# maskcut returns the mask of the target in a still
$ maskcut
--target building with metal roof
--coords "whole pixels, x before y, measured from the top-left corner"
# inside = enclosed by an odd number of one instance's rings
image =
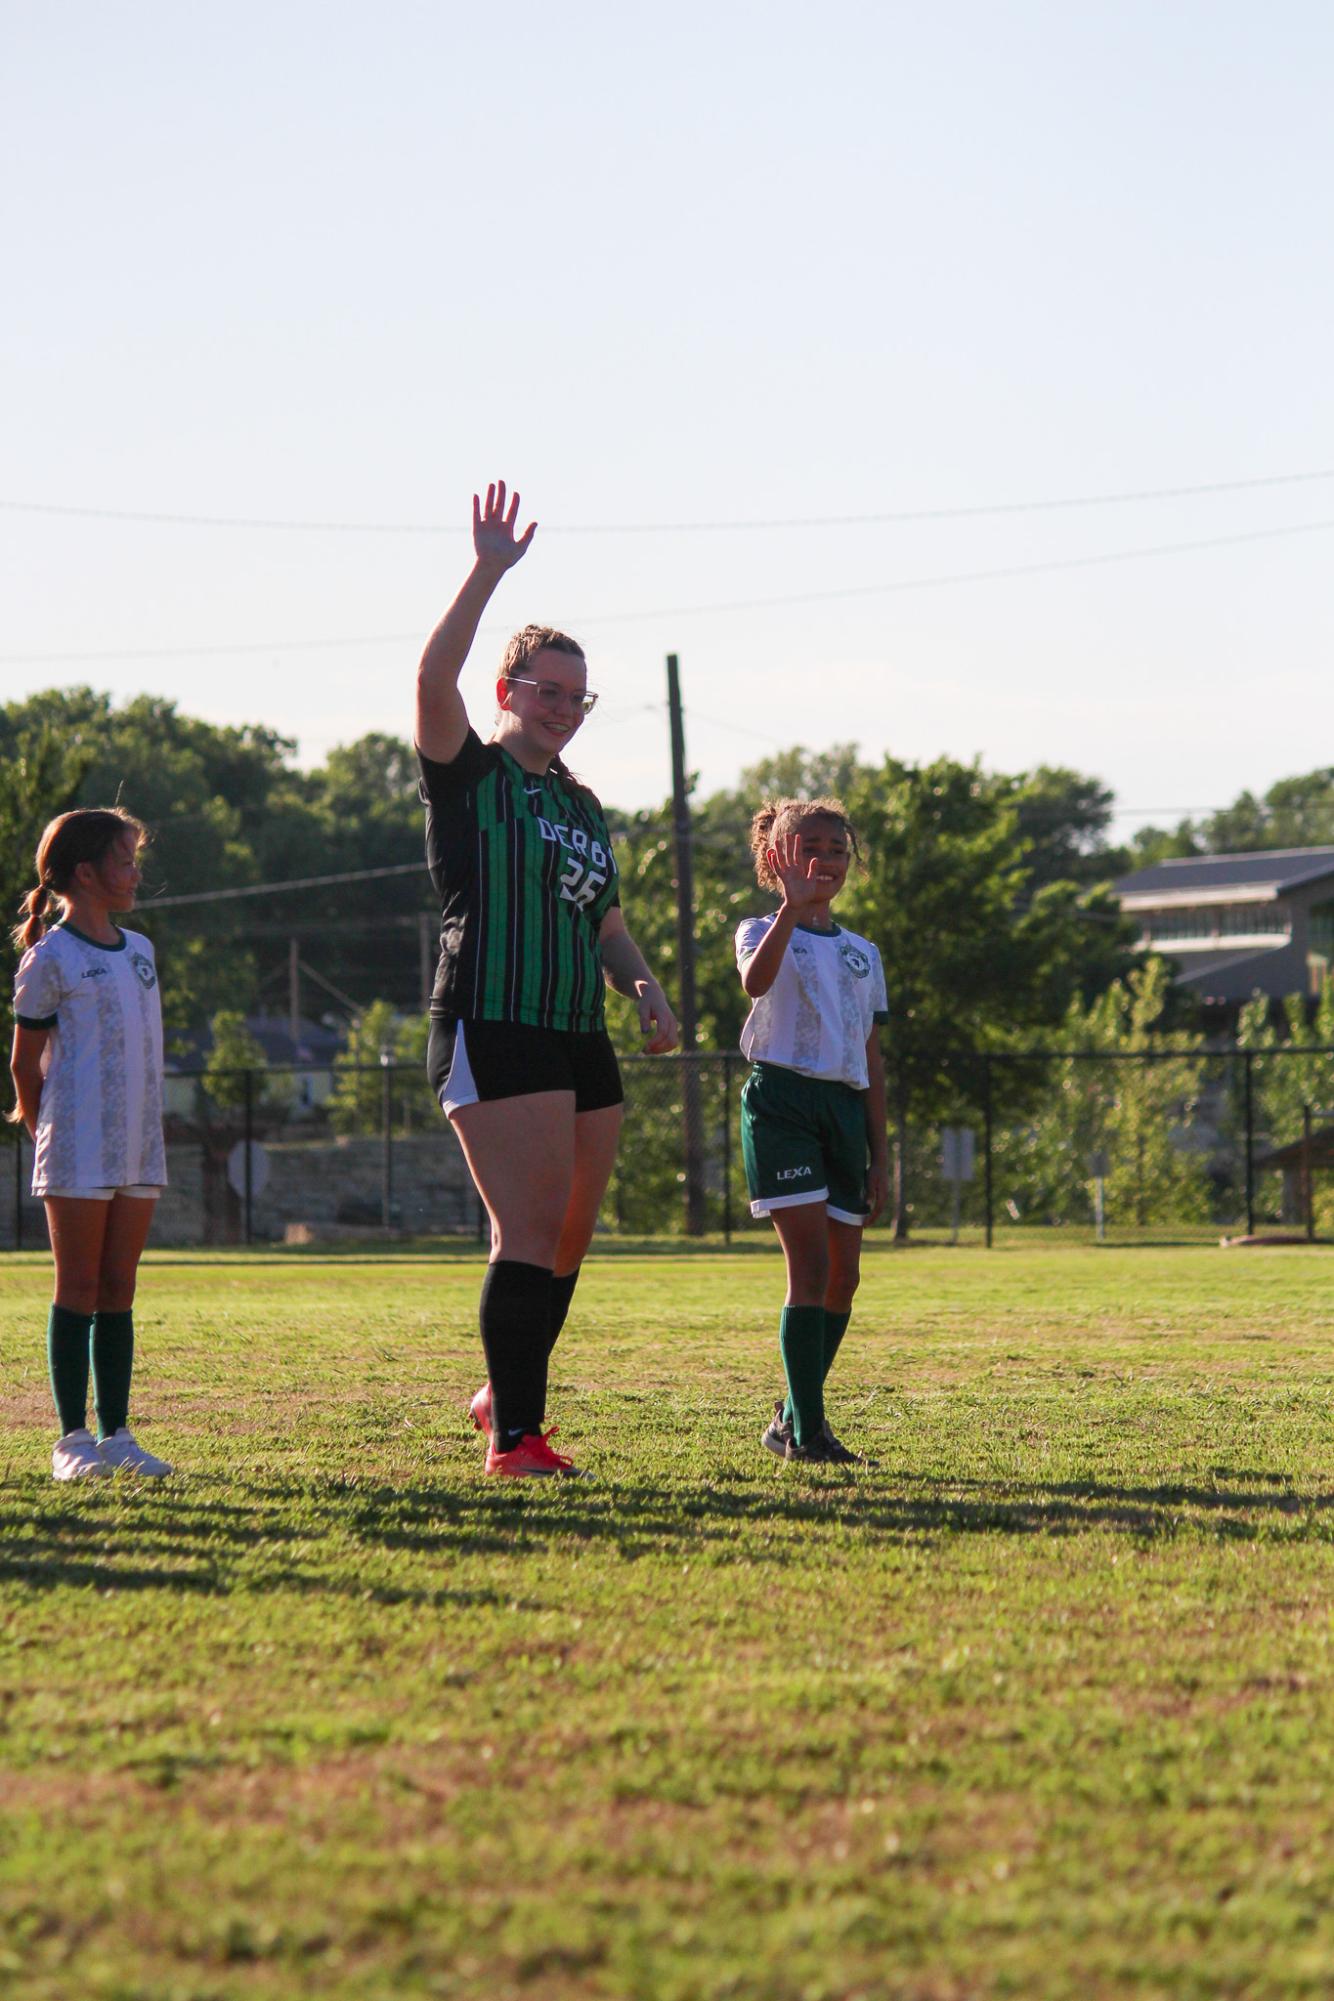
[[[1119,879],[1113,886],[1123,913],[1138,927],[1140,949],[1157,951],[1176,962],[1178,982],[1207,1004],[1236,1006],[1258,993],[1274,998],[1319,992],[1334,961],[1334,846],[1321,847],[1180,858],[1162,862]]]

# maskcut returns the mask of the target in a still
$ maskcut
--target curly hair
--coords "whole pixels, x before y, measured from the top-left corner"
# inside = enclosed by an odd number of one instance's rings
[[[753,817],[750,833],[750,841],[757,881],[761,888],[777,893],[781,892],[781,884],[769,863],[768,856],[778,838],[790,835],[806,820],[815,818],[835,820],[840,823],[847,838],[851,853],[860,868],[864,865],[855,830],[841,801],[832,797],[809,799],[785,797],[765,801]]]

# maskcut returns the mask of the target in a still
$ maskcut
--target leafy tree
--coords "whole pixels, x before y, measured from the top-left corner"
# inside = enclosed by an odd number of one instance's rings
[[[429,1024],[428,1016],[401,1017],[391,1002],[381,999],[369,1005],[352,1025],[346,1049],[334,1059],[335,1085],[327,1105],[334,1130],[345,1135],[380,1132],[384,1116],[384,1072],[386,1065],[395,1067],[390,1089],[394,1123],[422,1124],[439,1116],[424,1073]]]
[[[737,924],[755,905],[759,893],[754,884],[744,839],[723,821],[713,802],[706,802],[695,819],[692,842],[698,1047],[736,1048],[747,1007],[737,977],[732,943]],[[679,1011],[681,990],[678,942],[676,853],[671,807],[667,806],[629,816],[617,816],[612,823],[627,922],[644,955]],[[636,1011],[612,997],[607,1008],[610,1033],[622,1054],[637,1051],[641,1045]]]
[[[995,1137],[994,1172],[999,1195],[1022,1216],[1056,1222],[1088,1223],[1093,1217],[1093,1157],[1106,1155],[1106,1211],[1110,1223],[1202,1223],[1209,1219],[1211,1203],[1207,1123],[1208,1063],[1200,1033],[1170,1028],[1171,973],[1164,961],[1153,957],[1116,982],[1090,1004],[1076,999],[1047,1043],[1070,1054],[1031,1067],[1041,1089],[1027,1117],[1008,1123]],[[1090,1051],[1109,1057],[1140,1057],[1142,1061],[1087,1061]]]
[[[1101,981],[1130,966],[1129,935],[1104,907],[1105,925],[1087,925],[1074,887],[1055,882],[1030,897],[1015,799],[986,781],[978,766],[941,759],[920,768],[886,759],[880,773],[859,775],[846,802],[868,851],[868,875],[850,883],[842,904],[851,926],[876,941],[885,964],[891,1020],[884,1044],[891,1120],[896,1132],[895,1229],[905,1235],[908,1228],[907,1145],[910,1126],[957,1117],[977,1108],[982,1074],[964,1052],[1004,1049],[1060,1021],[1073,1000],[1083,995],[1091,954]],[[998,1071],[998,1113],[1014,1115],[1029,1085],[1017,1066]]]
[[[1066,768],[1039,766],[1034,771],[998,781],[1016,806],[1016,835],[1022,846],[1030,891],[1058,882],[1088,885],[1107,881],[1126,867],[1126,851],[1109,847],[1106,836],[1111,819],[1113,793],[1099,781]]]
[[[1207,852],[1222,853],[1334,844],[1334,766],[1275,782],[1260,799],[1244,791],[1231,806],[1207,818],[1200,827]]]
[[[1131,867],[1144,867],[1158,861],[1196,854],[1219,854],[1334,845],[1334,767],[1319,767],[1309,773],[1279,780],[1260,796],[1246,789],[1229,806],[1196,821],[1182,820],[1174,830],[1142,828],[1132,842]]]
[[[1334,1057],[1321,1052],[1334,1046],[1334,985],[1326,982],[1312,1011],[1303,995],[1296,994],[1277,1004],[1258,994],[1239,1011],[1236,1046],[1252,1053],[1252,1111],[1257,1153],[1291,1144],[1303,1138],[1305,1108],[1319,1115],[1334,1113]],[[1260,1174],[1255,1188],[1260,1213],[1276,1221],[1283,1217],[1281,1176],[1278,1170]],[[1238,1152],[1242,1151],[1244,1128],[1244,1072],[1235,1065],[1230,1127]],[[1334,1188],[1317,1178],[1313,1188],[1316,1221],[1322,1229],[1334,1225]],[[1313,1049],[1309,1056],[1292,1053],[1305,1047]]]
[[[163,971],[164,1016],[168,1030],[192,1026],[220,1008],[252,1010],[265,990],[283,980],[293,937],[305,962],[356,998],[368,1000],[385,991],[402,1006],[420,998],[419,913],[432,911],[432,892],[421,856],[421,818],[414,752],[400,739],[376,734],[334,751],[316,773],[295,770],[292,743],[263,726],[224,728],[182,715],[172,703],[146,695],[119,706],[107,695],[83,688],[43,692],[0,708],[0,759],[15,757],[19,743],[44,728],[82,764],[72,805],[120,801],[154,828],[142,903],[134,921],[154,937]],[[251,898],[216,900],[216,892],[254,884],[405,865],[406,873]],[[154,897],[209,899],[154,908]]]
[[[250,1103],[256,1109],[265,1095],[268,1078],[268,1059],[262,1046],[246,1026],[245,1019],[240,1011],[223,1009],[214,1014],[210,1023],[211,1045],[204,1069],[204,1090],[212,1104],[222,1110],[236,1110],[245,1106],[247,1093],[246,1072],[251,1074]]]
[[[1190,857],[1204,852],[1195,823],[1184,819],[1172,830],[1149,826],[1138,829],[1129,842],[1126,873],[1152,866],[1159,862]]]

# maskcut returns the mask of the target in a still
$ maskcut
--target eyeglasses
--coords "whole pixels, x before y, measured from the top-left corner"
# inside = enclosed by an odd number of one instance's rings
[[[545,707],[555,708],[568,705],[587,717],[598,701],[598,693],[590,691],[571,691],[552,681],[509,675],[506,681],[534,687],[537,691],[538,700]]]

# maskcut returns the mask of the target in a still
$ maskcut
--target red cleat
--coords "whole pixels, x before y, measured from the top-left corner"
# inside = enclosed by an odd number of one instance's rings
[[[492,1432],[492,1410],[491,1387],[488,1380],[474,1396],[469,1405],[469,1410],[474,1426],[486,1436],[489,1443]]]
[[[513,1477],[567,1475],[576,1475],[578,1470],[570,1458],[554,1450],[547,1441],[556,1427],[545,1434],[528,1434],[522,1437],[515,1446],[504,1452],[497,1452],[493,1443],[488,1448],[485,1464],[486,1474]]]

